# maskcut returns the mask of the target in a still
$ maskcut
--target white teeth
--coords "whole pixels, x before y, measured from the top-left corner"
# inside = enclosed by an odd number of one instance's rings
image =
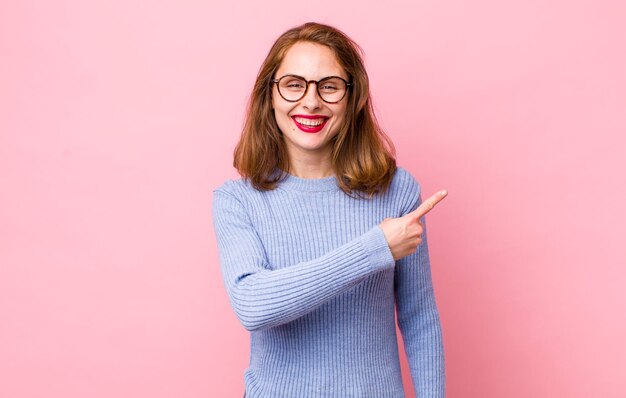
[[[324,121],[324,119],[323,118],[313,119],[308,119],[296,117],[295,120],[300,124],[313,127],[321,125]]]

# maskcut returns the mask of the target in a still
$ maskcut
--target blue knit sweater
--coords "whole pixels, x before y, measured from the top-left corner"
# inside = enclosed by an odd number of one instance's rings
[[[395,262],[379,224],[385,217],[398,217],[412,211],[421,203],[420,186],[407,170],[398,167],[389,190],[370,199],[353,199],[339,189],[335,176],[318,179],[305,179],[290,175],[275,190],[263,192],[255,190],[245,179],[229,180],[214,191],[213,218],[223,279],[233,308],[244,327],[250,331],[251,343],[250,364],[244,375],[247,398],[343,398],[347,397],[388,398],[404,397],[401,375],[393,305],[405,346],[416,394],[420,397],[444,397],[445,375],[441,328],[432,285],[426,234],[415,253]]]

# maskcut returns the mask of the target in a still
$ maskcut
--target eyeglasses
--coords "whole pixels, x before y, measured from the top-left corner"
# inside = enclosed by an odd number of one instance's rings
[[[272,83],[277,84],[278,92],[282,98],[289,102],[296,102],[304,98],[308,90],[310,83],[316,83],[317,93],[324,102],[332,104],[340,102],[344,97],[352,83],[348,82],[342,78],[337,76],[332,76],[326,77],[318,81],[314,80],[307,81],[305,78],[295,75],[285,75],[280,78],[271,80]]]

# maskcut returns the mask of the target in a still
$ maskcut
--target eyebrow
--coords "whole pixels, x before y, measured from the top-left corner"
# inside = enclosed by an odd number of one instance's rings
[[[313,81],[317,81],[315,82],[321,81],[325,79],[335,77],[340,78],[346,81],[346,82],[350,82],[349,78],[346,78],[339,75],[330,75],[323,77],[320,79],[308,79],[305,77],[297,74],[291,73],[286,73],[278,77],[273,78],[275,79],[279,79],[285,76],[291,76],[301,78],[307,81],[308,82]]]

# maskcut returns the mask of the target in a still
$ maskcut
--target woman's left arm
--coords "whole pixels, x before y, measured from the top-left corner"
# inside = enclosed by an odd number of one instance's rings
[[[397,261],[395,272],[395,293],[398,322],[403,339],[416,395],[420,397],[445,397],[445,371],[442,333],[439,315],[435,300],[433,285],[431,275],[426,230],[425,217],[420,218],[424,228],[422,236],[422,241],[415,252]],[[418,184],[415,204],[410,207],[409,212],[417,208],[421,203],[421,197]]]

